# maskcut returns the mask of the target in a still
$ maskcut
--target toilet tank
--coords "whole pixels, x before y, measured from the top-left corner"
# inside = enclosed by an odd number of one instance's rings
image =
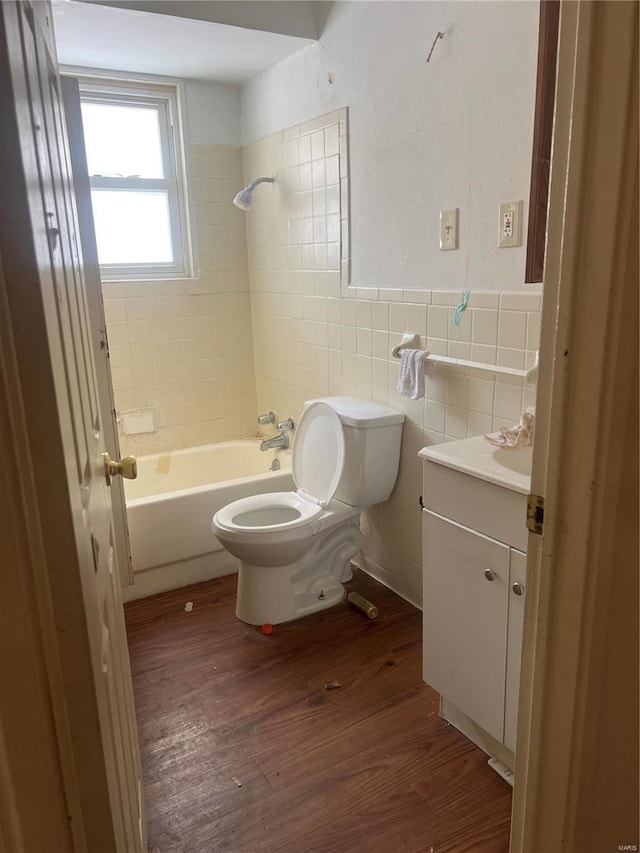
[[[352,506],[368,506],[387,500],[395,484],[399,466],[402,429],[404,414],[382,404],[357,398],[342,396],[315,398],[306,402],[305,407],[316,401],[323,402],[335,410],[341,419],[345,436],[345,466],[334,497]]]

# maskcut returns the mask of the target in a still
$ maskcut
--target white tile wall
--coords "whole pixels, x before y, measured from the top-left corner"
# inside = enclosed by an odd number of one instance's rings
[[[516,379],[496,379],[490,374],[436,366],[423,400],[410,401],[395,391],[399,363],[389,352],[407,330],[420,336],[421,346],[439,354],[521,368],[532,365],[540,331],[540,292],[473,292],[458,328],[452,322],[455,306],[462,300],[462,291],[347,287],[349,271],[349,207],[346,111],[338,111],[268,137],[241,150],[222,146],[191,146],[191,190],[197,226],[199,274],[194,280],[105,283],[104,290],[117,407],[120,411],[150,406],[157,410],[158,433],[145,437],[121,437],[123,452],[144,453],[255,434],[256,412],[274,409],[280,417],[299,417],[306,398],[331,394],[346,394],[377,400],[404,411],[406,416],[398,481],[390,501],[369,511],[363,519],[365,556],[381,567],[399,591],[419,601],[421,593],[420,521],[421,467],[416,453],[423,446],[492,431],[515,422],[534,398],[534,390]],[[230,201],[241,186],[258,176],[276,174],[276,184],[258,186],[248,215],[236,210]]]
[[[153,407],[157,432],[135,436],[120,436],[122,452],[146,453],[238,438],[255,432],[256,398],[244,214],[232,205],[232,199],[243,185],[242,149],[230,146],[191,145],[189,193],[195,218],[198,272],[193,279],[103,283],[103,290],[117,413],[142,407]]]
[[[373,508],[363,520],[365,557],[381,566],[399,590],[419,601],[421,588],[420,523],[421,466],[416,453],[423,446],[489,432],[517,422],[521,413],[534,402],[534,390],[519,379],[495,379],[491,374],[437,366],[427,385],[425,400],[411,401],[396,392],[399,361],[390,358],[390,350],[407,330],[420,336],[421,346],[435,353],[520,368],[532,365],[538,343],[541,293],[473,292],[458,328],[452,323],[455,307],[462,299],[462,292],[383,288],[344,288],[340,278],[348,252],[333,239],[339,234],[329,217],[340,215],[342,236],[348,234],[348,205],[339,207],[335,190],[347,144],[335,155],[336,133],[346,135],[346,114],[334,113],[313,123],[280,132],[245,148],[245,181],[259,174],[278,174],[272,192],[261,193],[247,219],[249,269],[254,338],[257,397],[259,410],[274,410],[281,416],[299,417],[306,398],[330,394],[347,394],[380,401],[406,413],[399,478],[389,503]],[[330,196],[332,214],[326,212]]]

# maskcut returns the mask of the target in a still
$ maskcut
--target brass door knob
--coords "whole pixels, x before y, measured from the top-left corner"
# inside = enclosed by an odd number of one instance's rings
[[[113,476],[119,475],[127,479],[137,479],[137,459],[133,456],[127,456],[116,462],[112,460],[106,451],[103,456],[106,479],[109,485]]]

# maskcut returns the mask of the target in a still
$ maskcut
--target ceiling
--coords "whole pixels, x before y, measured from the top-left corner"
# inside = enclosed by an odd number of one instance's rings
[[[274,65],[312,43],[312,39],[224,24],[129,9],[118,8],[71,0],[54,0],[53,8],[58,56],[60,64],[221,82],[238,84]]]

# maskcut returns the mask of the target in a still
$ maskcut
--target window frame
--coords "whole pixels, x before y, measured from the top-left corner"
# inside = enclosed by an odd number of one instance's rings
[[[178,87],[168,84],[87,77],[80,77],[79,81],[81,102],[98,103],[117,106],[130,105],[157,109],[162,159],[165,178],[156,178],[89,176],[90,188],[123,191],[162,191],[167,193],[173,263],[100,264],[101,279],[105,281],[114,281],[187,278],[193,276],[191,230],[190,226],[184,148]]]

